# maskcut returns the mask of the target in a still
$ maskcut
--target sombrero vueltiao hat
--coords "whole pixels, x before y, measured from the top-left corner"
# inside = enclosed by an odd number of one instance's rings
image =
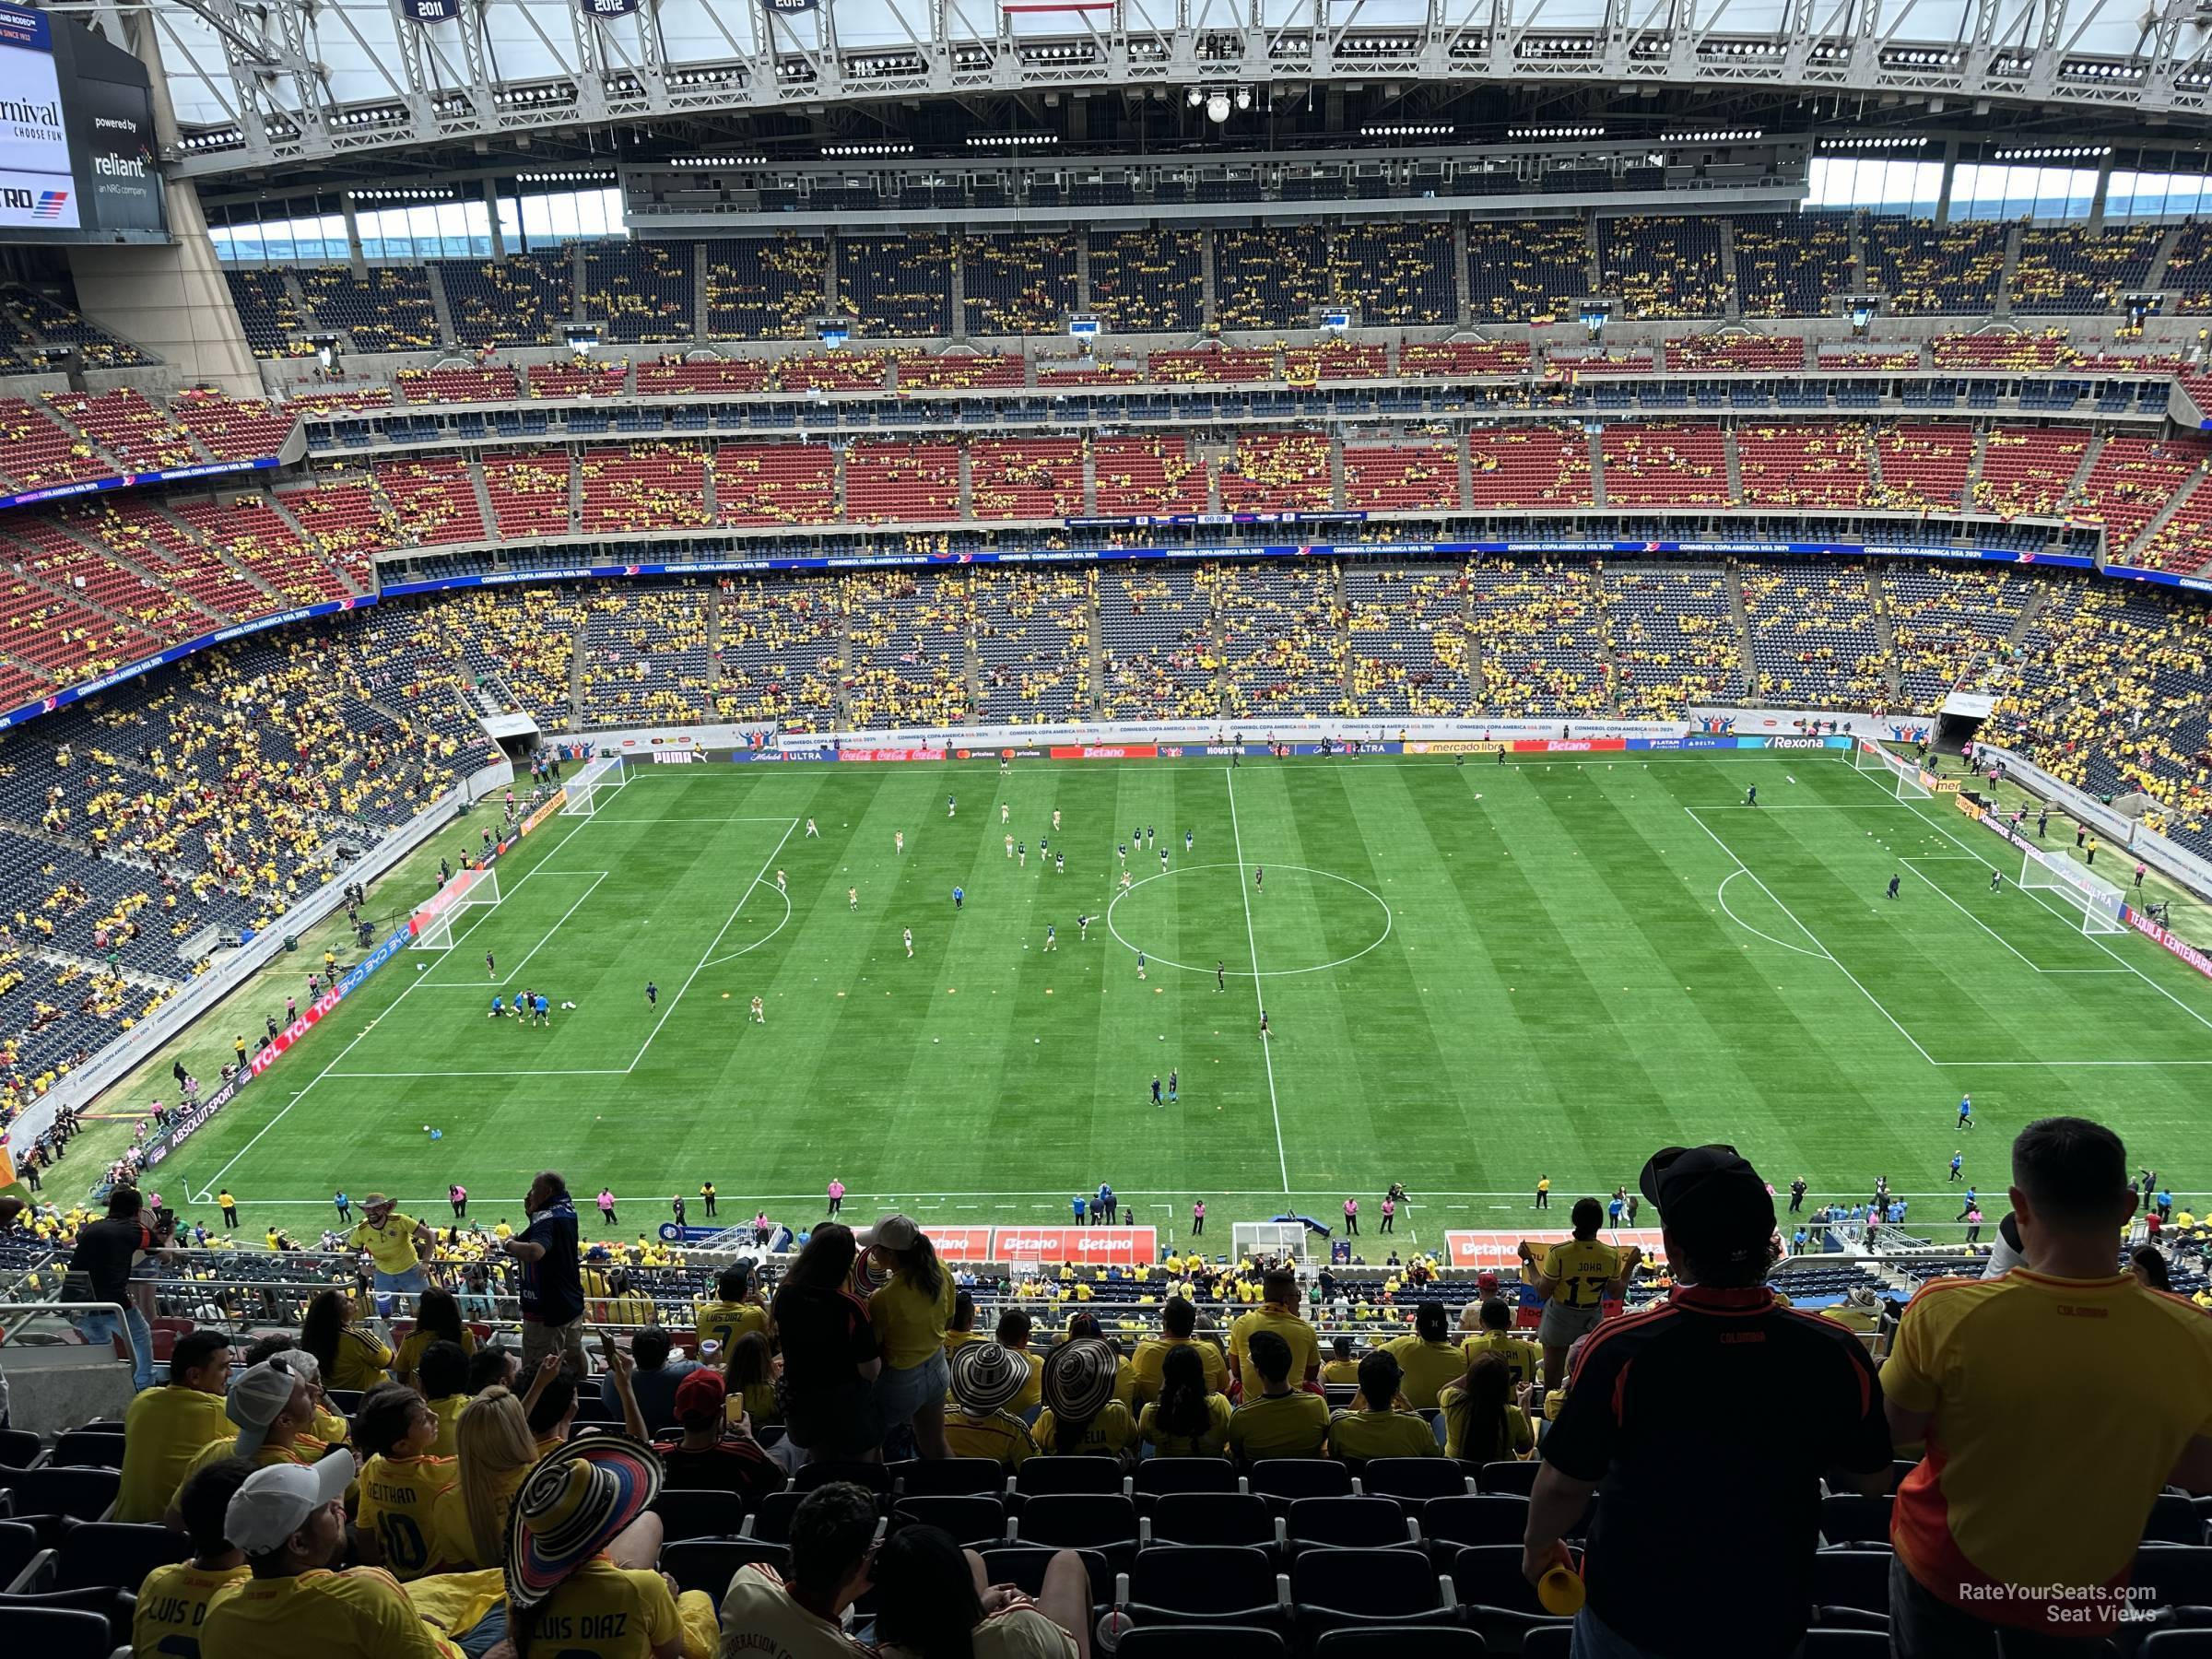
[[[995,1341],[968,1342],[953,1351],[950,1361],[950,1387],[955,1399],[964,1408],[978,1415],[1003,1408],[1019,1394],[1028,1377],[1028,1360]]]
[[[531,1468],[512,1503],[505,1574],[506,1593],[512,1607],[525,1610],[542,1602],[575,1570],[593,1558],[653,1503],[663,1487],[664,1467],[652,1447],[621,1435],[603,1433],[561,1448]]]
[[[893,1271],[878,1266],[871,1248],[863,1247],[856,1256],[852,1277],[855,1292],[864,1298],[890,1284],[895,1277]]]
[[[1095,1418],[1113,1397],[1117,1364],[1113,1347],[1100,1337],[1080,1336],[1069,1339],[1052,1350],[1045,1360],[1041,1392],[1044,1403],[1053,1412],[1056,1421],[1084,1422]]]

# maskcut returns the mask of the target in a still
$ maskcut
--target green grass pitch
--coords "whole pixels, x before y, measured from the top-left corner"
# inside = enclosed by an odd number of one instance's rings
[[[847,1182],[856,1215],[895,1203],[947,1223],[1065,1218],[1068,1194],[1109,1179],[1146,1220],[1180,1230],[1197,1194],[1223,1224],[1294,1206],[1323,1217],[1402,1180],[1418,1204],[1402,1233],[1517,1225],[1539,1172],[1562,1194],[1610,1192],[1663,1144],[1733,1141],[1779,1186],[1803,1173],[1818,1195],[1863,1196],[1881,1173],[1900,1191],[1938,1194],[1955,1146],[1983,1193],[2001,1192],[2009,1135],[2030,1117],[2078,1112],[2113,1124],[2140,1160],[2174,1161],[2212,1072],[2212,985],[2138,937],[2087,938],[2053,900],[2015,888],[2018,859],[1941,799],[1903,804],[1835,755],[1263,762],[1054,763],[641,768],[590,818],[557,818],[499,867],[503,902],[467,912],[451,951],[403,953],[182,1151],[160,1182],[197,1197],[227,1184],[256,1216],[316,1228],[331,1188],[391,1190],[435,1216],[450,1180],[472,1189],[472,1217],[515,1218],[530,1174],[555,1165],[581,1193],[612,1185],[628,1231],[665,1218],[668,1194],[716,1182],[725,1215],[810,1218],[831,1175]],[[490,994],[530,986],[555,1001],[549,1030],[487,1017]],[[1179,1103],[1155,1110],[1150,1082],[1179,1072]],[[1971,1088],[1979,1126],[1955,1133],[1955,1104]]]

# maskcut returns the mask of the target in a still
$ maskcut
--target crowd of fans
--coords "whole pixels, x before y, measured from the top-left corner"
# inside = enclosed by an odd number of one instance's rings
[[[2184,1624],[2205,1547],[2203,1518],[2173,1493],[2212,1489],[2212,1324],[2121,1261],[2139,1196],[2120,1141],[2098,1124],[2062,1116],[2028,1124],[2012,1146],[2008,1215],[1989,1254],[1906,1297],[1853,1296],[1818,1315],[1792,1307],[1774,1271],[1786,1223],[1772,1186],[1728,1146],[1661,1149],[1635,1183],[1663,1238],[1664,1261],[1603,1238],[1607,1206],[1578,1199],[1565,1233],[1524,1248],[1519,1286],[1483,1275],[1456,1321],[1425,1259],[1398,1270],[1415,1290],[1396,1335],[1329,1336],[1345,1306],[1315,1271],[1177,1253],[1124,1271],[1148,1296],[1134,1342],[1076,1297],[1032,1319],[1039,1284],[1009,1296],[986,1330],[973,1275],[941,1259],[920,1224],[893,1213],[862,1231],[818,1219],[790,1253],[726,1267],[697,1300],[672,1309],[629,1294],[595,1258],[563,1179],[543,1172],[484,1253],[517,1287],[520,1317],[426,1278],[433,1231],[372,1194],[343,1243],[374,1270],[314,1296],[293,1324],[219,1320],[175,1334],[159,1367],[134,1298],[133,1260],[190,1253],[172,1214],[120,1185],[98,1216],[70,1216],[66,1294],[125,1310],[75,1316],[94,1344],[130,1325],[140,1388],[119,1427],[73,1434],[51,1468],[111,1524],[110,1549],[151,1568],[114,1639],[150,1659],[189,1630],[207,1652],[436,1655],[586,1652],[615,1659],[865,1653],[1078,1654],[1227,1611],[1304,1642],[1339,1624],[1464,1624],[1512,1646],[1571,1619],[1575,1653],[1794,1654],[1813,1627],[1879,1632],[1901,1659],[2095,1654],[2105,1638]],[[1289,1568],[1291,1601],[1223,1602],[1222,1584]],[[1665,1590],[1684,1576],[1733,1588],[1686,1609]]]

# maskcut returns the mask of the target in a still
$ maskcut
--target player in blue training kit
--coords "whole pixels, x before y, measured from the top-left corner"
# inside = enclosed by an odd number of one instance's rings
[[[1958,1109],[1958,1127],[1963,1129],[1972,1128],[1971,1112],[1971,1093],[1962,1097]]]
[[[527,1006],[526,997],[523,992],[518,991],[512,997],[512,1010],[515,1017],[519,1019],[526,1018]]]
[[[535,996],[534,1003],[534,1012],[536,1023],[542,1026],[549,1026],[549,1000],[545,994],[540,994]]]
[[[645,991],[650,1006],[657,1006],[657,984],[649,979]]]
[[[957,885],[952,889],[952,898],[957,912],[962,909],[964,901],[964,891],[962,888]]]
[[[496,1018],[500,1017],[503,1011],[503,999],[496,991],[492,997],[488,1017]]]
[[[1158,1108],[1161,1106],[1163,1098],[1161,1079],[1156,1075],[1151,1081],[1151,1094],[1154,1105]]]
[[[1748,806],[1757,806],[1757,787],[1754,783],[1747,788],[1745,805]]]

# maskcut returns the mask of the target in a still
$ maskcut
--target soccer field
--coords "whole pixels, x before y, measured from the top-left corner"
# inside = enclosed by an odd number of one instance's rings
[[[2105,1119],[2178,1187],[2205,1185],[2183,1161],[2212,1065],[2212,985],[2137,936],[2088,937],[2055,897],[2017,889],[2018,856],[1941,798],[1902,804],[1836,754],[1300,761],[1017,764],[642,767],[590,818],[556,818],[499,865],[502,902],[466,912],[451,951],[403,953],[182,1150],[166,1177],[198,1197],[227,1185],[253,1213],[311,1229],[333,1187],[387,1190],[437,1216],[449,1181],[472,1189],[472,1218],[516,1219],[529,1176],[553,1165],[582,1196],[611,1184],[631,1234],[712,1178],[727,1218],[818,1217],[825,1182],[841,1177],[856,1217],[893,1203],[947,1223],[1065,1218],[1068,1194],[1111,1181],[1146,1223],[1180,1230],[1197,1194],[1223,1224],[1296,1207],[1324,1218],[1400,1180],[1415,1198],[1401,1236],[1517,1224],[1539,1173],[1562,1195],[1610,1192],[1662,1144],[1733,1141],[1779,1186],[1802,1173],[1817,1196],[1940,1192],[1954,1147],[1983,1193],[2001,1194],[2008,1138],[2030,1117],[2073,1112]],[[554,1002],[549,1030],[486,1015],[491,994],[531,987]],[[1180,1099],[1156,1110],[1150,1083],[1173,1069]],[[1955,1132],[1956,1102],[1971,1088],[1978,1126]],[[1928,1201],[1912,1220],[1947,1223],[1957,1208]]]

